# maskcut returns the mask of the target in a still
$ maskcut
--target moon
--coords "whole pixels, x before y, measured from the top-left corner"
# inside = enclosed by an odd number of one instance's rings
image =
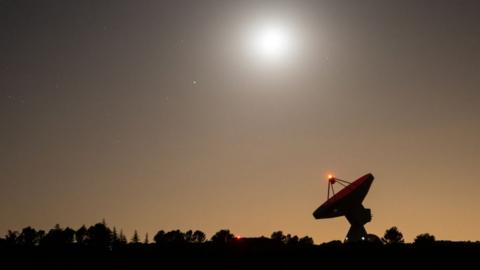
[[[257,57],[266,61],[278,61],[286,58],[290,52],[292,48],[292,42],[291,35],[287,27],[280,24],[269,23],[261,26],[254,32],[253,41],[253,50],[256,56]]]

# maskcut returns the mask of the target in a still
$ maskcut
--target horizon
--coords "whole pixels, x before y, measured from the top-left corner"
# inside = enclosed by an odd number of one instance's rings
[[[0,0],[0,185],[0,235],[29,226],[46,230],[57,224],[74,229],[106,219],[107,224],[120,226],[127,236],[135,231],[152,236],[159,230],[200,230],[211,236],[222,228],[242,236],[267,236],[278,230],[298,236],[309,235],[317,243],[343,239],[350,226],[344,217],[316,221],[311,213],[326,200],[329,173],[351,182],[369,172],[376,177],[362,205],[371,210],[373,218],[365,230],[381,237],[387,228],[397,226],[409,243],[421,233],[430,233],[439,240],[480,241],[480,180],[480,91],[480,2],[471,0],[423,2],[413,1],[231,1],[122,1]]]
[[[266,239],[283,242],[285,244],[289,243],[295,245],[319,245],[337,242],[345,244],[356,244],[356,242],[348,242],[343,239],[335,239],[323,242],[315,242],[313,238],[308,235],[297,235],[279,230],[273,232],[269,235],[243,236],[235,233],[226,228],[221,229],[209,235],[200,230],[192,229],[183,231],[178,229],[168,230],[161,229],[152,234],[147,232],[142,235],[136,228],[131,235],[125,234],[123,230],[103,220],[94,224],[84,224],[78,228],[74,228],[57,224],[55,226],[45,229],[41,229],[30,226],[26,226],[20,230],[9,230],[5,237],[0,237],[1,244],[24,246],[26,245],[60,247],[63,245],[85,245],[85,238],[82,242],[78,242],[77,233],[82,230],[87,231],[96,226],[100,225],[110,231],[110,239],[103,244],[111,245],[120,244],[115,241],[126,241],[121,245],[132,244],[165,244],[180,241],[189,244],[197,243],[197,244],[219,241],[214,238],[217,234],[230,233],[231,239],[226,240],[226,243],[233,242],[244,239]],[[427,243],[427,245],[444,242],[459,243],[480,243],[480,241],[463,240],[457,241],[446,239],[438,239],[433,235],[429,233],[423,233],[416,235],[411,242],[405,241],[403,233],[395,226],[386,229],[383,235],[375,235],[363,243],[367,246],[370,244],[378,245],[403,244],[418,244],[422,245]],[[58,230],[65,231],[73,230],[71,242],[65,243],[56,239],[50,243],[45,243],[45,238],[52,238],[52,232]],[[168,233],[175,233],[175,239],[164,239],[159,240],[155,239],[161,233],[163,238]],[[29,242],[24,243],[22,238],[25,233],[33,233],[37,237],[32,237]],[[191,235],[197,232],[203,234],[204,239],[199,241],[192,239]],[[392,230],[396,231],[394,235],[391,234],[387,236],[387,232]],[[33,229],[33,231],[24,231]],[[179,239],[180,235],[183,238]],[[301,242],[304,240],[308,242]]]

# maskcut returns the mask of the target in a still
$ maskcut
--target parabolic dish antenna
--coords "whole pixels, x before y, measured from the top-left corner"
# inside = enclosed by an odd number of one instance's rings
[[[365,209],[362,203],[367,194],[374,179],[373,175],[369,173],[350,183],[350,182],[337,178],[331,175],[328,176],[328,184],[327,201],[324,203],[314,211],[313,216],[317,219],[324,219],[345,216],[351,226],[345,239],[345,242],[355,242],[369,240],[369,236],[364,227],[364,225],[372,220],[371,209]],[[333,186],[337,183],[344,187],[337,193],[335,193]],[[332,196],[330,198],[330,191],[332,192]]]

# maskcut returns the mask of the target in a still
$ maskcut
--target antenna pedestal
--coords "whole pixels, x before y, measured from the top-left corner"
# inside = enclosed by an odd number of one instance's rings
[[[367,240],[367,233],[364,227],[365,224],[371,221],[372,217],[371,214],[371,210],[363,207],[364,206],[360,204],[348,210],[350,211],[345,215],[351,226],[345,239],[345,242],[355,242]]]

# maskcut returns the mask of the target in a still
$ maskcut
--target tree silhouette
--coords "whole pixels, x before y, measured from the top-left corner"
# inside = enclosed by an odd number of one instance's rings
[[[6,244],[12,246],[17,244],[18,243],[17,239],[19,234],[17,231],[8,230],[7,235],[6,233],[5,240]]]
[[[185,239],[185,234],[179,230],[173,230],[168,232],[167,232],[164,237],[165,241],[168,243],[174,243],[179,244],[177,243],[182,243],[186,242]]]
[[[124,234],[123,235],[123,230],[120,230],[120,231],[118,239],[119,238],[118,240],[120,245],[125,245],[127,244],[127,240]]]
[[[305,236],[301,238],[297,237],[299,236],[289,234],[285,235],[282,231],[276,231],[272,233],[270,238],[275,241],[278,242],[285,244],[291,245],[295,245],[299,244],[304,245],[311,245],[313,244],[313,240],[311,237]]]
[[[314,243],[313,238],[312,238],[308,236],[303,236],[305,237],[300,238],[298,242],[300,243],[298,244],[305,245],[313,245]]]
[[[38,245],[45,235],[44,231],[40,230],[41,231],[36,231],[36,230],[29,226],[25,228],[24,228],[18,237],[17,241],[19,245],[26,246],[36,246]]]
[[[149,244],[149,240],[148,233],[146,233],[145,237],[144,244]]]
[[[162,230],[161,230],[157,232],[154,237],[154,242],[158,245],[159,245],[166,242],[165,239],[165,232]]]
[[[189,231],[185,232],[184,237],[185,241],[190,243],[193,242],[193,231],[191,230],[187,230]]]
[[[428,233],[425,233],[417,235],[415,239],[414,238],[414,243],[418,245],[426,245],[434,243],[436,239],[435,240],[435,236]]]
[[[285,241],[285,243],[289,245],[293,245],[298,244],[299,240],[298,236],[294,235],[293,236],[289,234],[287,234]]]
[[[83,225],[75,232],[75,240],[78,244],[82,245],[86,244],[87,234],[87,228]]]
[[[132,244],[138,244],[140,241],[139,236],[137,230],[135,230],[132,238],[131,241]]]
[[[112,234],[112,244],[117,243],[119,242],[119,238],[118,234],[116,230],[116,227],[113,227]]]
[[[119,232],[121,233],[117,233],[117,231],[115,227],[114,226],[112,232],[112,236],[111,245],[112,249],[116,249],[122,246],[126,245],[127,242],[124,235],[122,231]]]
[[[50,229],[48,233],[41,240],[40,244],[43,245],[51,247],[63,247],[72,244],[74,239],[75,234],[74,230],[68,227],[64,229],[61,228],[59,224],[55,224],[54,228]]]
[[[201,243],[205,242],[206,236],[203,232],[198,230],[194,231],[190,230],[184,233],[179,230],[173,230],[166,233],[162,229],[155,234],[153,241],[158,245],[169,243]]]
[[[63,236],[66,244],[72,244],[74,241],[75,230],[74,230],[71,228],[68,227],[63,230]]]
[[[112,237],[112,233],[110,229],[108,228],[104,222],[102,222],[89,227],[87,231],[87,244],[95,248],[102,249],[109,249],[111,246]]]
[[[234,235],[228,230],[226,229],[222,229],[213,235],[211,239],[212,242],[220,244],[225,244],[230,242],[234,239]]]
[[[197,243],[201,243],[205,242],[206,238],[206,236],[204,232],[197,230],[193,233],[192,238],[192,242]]]
[[[275,241],[282,242],[282,243],[286,243],[286,237],[283,233],[282,231],[277,231],[272,233],[270,238]]]
[[[398,228],[394,226],[389,229],[387,229],[382,239],[383,242],[389,244],[403,243],[404,242],[403,235],[398,229]]]
[[[381,257],[399,257],[406,261],[427,257],[429,265],[438,258],[424,255],[431,251],[442,254],[439,263],[445,258],[454,258],[457,262],[469,257],[474,264],[480,246],[480,242],[461,242],[443,241],[439,244],[432,245],[435,241],[435,237],[427,233],[417,235],[413,245],[391,245],[392,249],[381,244],[377,245],[363,244],[358,248],[335,241],[321,244],[313,249],[313,239],[308,236],[299,237],[292,234],[285,234],[281,231],[272,232],[271,239],[264,237],[254,237],[238,241],[228,229],[220,230],[211,237],[212,242],[205,243],[205,232],[189,230],[185,232],[174,230],[168,232],[158,231],[153,238],[157,246],[148,244],[149,235],[145,233],[145,242],[141,238],[136,230],[129,245],[122,231],[118,232],[115,227],[111,230],[102,222],[87,228],[83,226],[74,231],[68,227],[64,229],[57,225],[46,234],[31,227],[23,228],[20,232],[8,231],[4,238],[0,238],[0,253],[8,258],[2,262],[14,262],[19,266],[11,269],[21,269],[26,265],[43,267],[47,262],[51,269],[63,269],[73,264],[78,264],[78,268],[90,268],[94,259],[100,262],[97,266],[116,268],[138,264],[138,269],[151,269],[160,268],[168,262],[178,265],[197,267],[200,261],[213,266],[226,262],[238,263],[241,268],[254,263],[257,259],[264,262],[268,260],[273,268],[280,268],[287,261],[286,265],[299,266],[293,269],[298,269],[320,260],[339,259],[355,257],[367,258],[373,254]],[[403,243],[403,235],[395,226],[386,230],[383,241],[390,244]],[[449,254],[463,254],[459,258]],[[279,255],[280,260],[270,260]]]

